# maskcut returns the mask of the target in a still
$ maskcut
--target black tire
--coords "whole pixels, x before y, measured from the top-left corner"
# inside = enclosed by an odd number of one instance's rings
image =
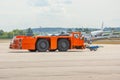
[[[40,52],[46,52],[49,48],[49,44],[48,40],[44,39],[39,39],[36,46],[39,53]]]
[[[95,48],[94,51],[97,51],[97,48]]]
[[[90,49],[91,52],[93,49]]]
[[[68,50],[70,45],[68,40],[66,39],[60,39],[58,42],[58,51],[62,51],[60,52],[67,51]]]
[[[29,50],[29,52],[36,52],[36,50]]]
[[[90,48],[90,51],[92,51],[94,50]]]

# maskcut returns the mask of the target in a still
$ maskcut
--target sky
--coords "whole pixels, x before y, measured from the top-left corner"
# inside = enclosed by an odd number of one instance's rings
[[[87,26],[88,28],[91,27],[100,28],[102,23],[103,22],[104,22],[104,26],[115,27],[120,27],[120,4],[119,6],[120,0],[0,0],[0,29],[7,31],[9,31],[15,29],[25,29],[31,27],[31,28],[42,27],[67,27],[65,28],[71,27],[73,28],[78,27],[82,27],[82,26],[86,28]]]

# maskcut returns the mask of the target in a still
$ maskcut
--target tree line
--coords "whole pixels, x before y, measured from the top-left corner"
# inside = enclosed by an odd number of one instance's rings
[[[10,39],[14,37],[14,36],[21,35],[33,36],[34,35],[32,29],[30,28],[23,30],[16,29],[12,31],[8,32],[6,32],[2,30],[0,30],[0,39]],[[69,29],[68,27],[67,32],[74,32],[72,31],[79,32],[83,32],[90,33],[92,31],[90,29],[86,28],[75,28],[75,30],[74,30],[70,28]]]
[[[33,32],[31,28],[27,28],[29,29],[23,30],[15,29],[15,30],[8,32],[6,32],[2,30],[0,30],[0,39],[10,39],[14,37],[15,36],[19,35],[23,35],[32,36],[33,34]]]

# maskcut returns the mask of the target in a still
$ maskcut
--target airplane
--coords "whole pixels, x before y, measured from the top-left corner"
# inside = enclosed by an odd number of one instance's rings
[[[92,37],[95,37],[102,36],[103,32],[104,33],[103,29],[104,23],[102,21],[102,25],[100,30],[94,31],[91,32]]]
[[[102,35],[105,33],[103,26],[104,28],[104,23],[102,21],[102,25],[100,30],[93,31],[89,34],[83,34],[85,38],[85,41],[88,43],[92,44],[93,41],[100,39],[108,38],[108,37],[107,35],[106,37]]]

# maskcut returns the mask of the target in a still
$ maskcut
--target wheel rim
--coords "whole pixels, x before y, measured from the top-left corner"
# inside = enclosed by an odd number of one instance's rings
[[[47,43],[43,42],[39,44],[40,48],[45,49],[46,48],[46,44]]]
[[[67,47],[66,42],[62,42],[61,45],[62,48],[66,48]]]
[[[67,51],[69,48],[69,41],[66,39],[60,39],[58,42],[58,50],[61,51]]]

